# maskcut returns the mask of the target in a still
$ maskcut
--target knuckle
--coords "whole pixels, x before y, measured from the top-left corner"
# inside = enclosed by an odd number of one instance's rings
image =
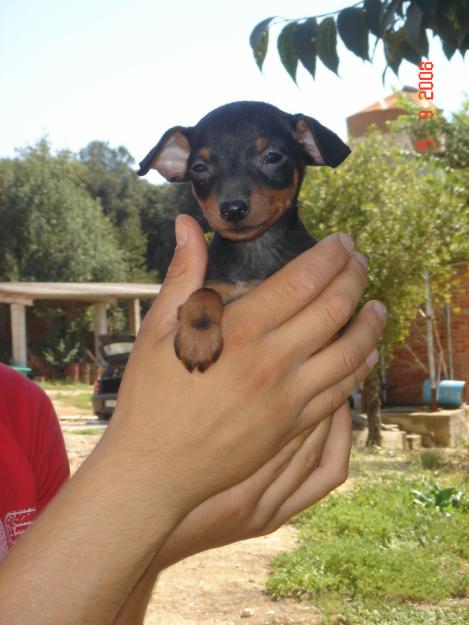
[[[340,361],[342,366],[342,370],[344,374],[348,375],[355,371],[360,365],[359,358],[357,352],[350,346],[346,343],[344,343],[341,348],[340,353]]]
[[[287,279],[287,287],[290,294],[302,298],[309,297],[320,290],[323,281],[322,277],[322,273],[316,265],[301,266]]]
[[[354,305],[351,295],[344,291],[334,293],[330,296],[329,301],[325,304],[324,313],[326,317],[326,321],[329,325],[341,327],[349,320],[353,313]]]
[[[169,280],[176,280],[184,276],[187,272],[187,268],[185,264],[178,258],[174,257],[169,266],[165,277],[164,284]]]
[[[269,358],[264,357],[259,360],[253,371],[252,380],[254,387],[263,386],[273,383],[272,381],[276,380],[278,376],[279,370],[278,366],[271,357]]]

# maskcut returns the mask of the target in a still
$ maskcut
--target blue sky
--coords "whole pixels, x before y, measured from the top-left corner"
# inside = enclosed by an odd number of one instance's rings
[[[345,138],[345,118],[405,84],[417,86],[417,67],[404,62],[398,79],[389,70],[384,88],[380,79],[384,65],[381,49],[376,55],[376,63],[370,66],[341,48],[340,79],[319,64],[315,82],[301,69],[297,88],[280,65],[274,45],[268,54],[263,75],[256,68],[248,42],[250,31],[261,19],[275,15],[293,18],[319,14],[349,6],[353,1],[297,0],[218,1],[164,0],[0,0],[0,81],[3,97],[0,121],[0,157],[13,155],[15,148],[30,144],[47,135],[54,148],[80,149],[93,139],[108,141],[112,146],[125,145],[139,161],[169,126],[192,124],[210,110],[223,103],[243,99],[268,101],[292,113],[302,112],[313,116]],[[430,59],[435,63],[435,102],[447,112],[457,109],[469,87],[467,65],[457,53],[450,64],[443,55],[437,40],[431,43]],[[155,172],[150,179],[156,182],[160,180]]]

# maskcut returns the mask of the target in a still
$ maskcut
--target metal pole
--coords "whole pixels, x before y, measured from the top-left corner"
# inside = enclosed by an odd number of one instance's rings
[[[446,303],[445,306],[446,319],[447,341],[448,362],[449,372],[449,379],[454,381],[453,355],[452,342],[452,335],[451,312],[451,308],[449,303]]]
[[[433,328],[432,324],[433,318],[433,311],[430,287],[430,280],[428,271],[426,269],[423,274],[425,287],[426,324],[427,348],[428,359],[431,390],[431,411],[433,412],[438,410],[436,397],[437,393],[434,351],[433,336]]]

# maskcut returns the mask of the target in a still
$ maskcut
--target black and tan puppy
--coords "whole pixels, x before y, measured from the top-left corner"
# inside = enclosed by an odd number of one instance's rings
[[[312,118],[301,114],[290,115],[266,103],[245,101],[224,105],[209,113],[194,127],[177,126],[169,129],[140,164],[139,175],[145,175],[151,167],[171,182],[191,182],[194,194],[207,220],[215,233],[210,245],[205,287],[195,292],[179,310],[179,326],[175,339],[176,354],[190,372],[196,369],[202,372],[218,359],[222,349],[221,323],[224,305],[245,293],[315,243],[298,217],[297,200],[306,166],[338,166],[351,152],[339,137]]]

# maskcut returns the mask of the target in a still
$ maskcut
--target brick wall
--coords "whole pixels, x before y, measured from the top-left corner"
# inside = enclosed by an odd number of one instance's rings
[[[451,314],[454,379],[466,381],[465,394],[465,401],[469,402],[469,262],[454,265],[454,270],[458,283],[452,290]],[[386,384],[388,391],[388,403],[395,405],[409,405],[422,403],[422,386],[424,379],[430,376],[422,369],[408,350],[404,347],[400,347],[395,353],[394,357],[386,374]],[[426,324],[423,316],[417,315],[406,343],[427,368]],[[444,306],[434,311],[446,362],[448,363],[447,340],[447,333]],[[438,365],[438,350],[434,339],[436,364]],[[442,380],[445,375],[441,374]]]

